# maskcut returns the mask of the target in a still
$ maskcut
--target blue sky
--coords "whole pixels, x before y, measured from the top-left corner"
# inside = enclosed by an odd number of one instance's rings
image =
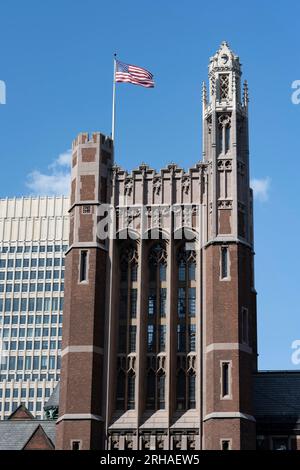
[[[15,196],[43,192],[63,192],[67,181],[66,155],[72,140],[78,132],[100,130],[105,133],[111,132],[112,61],[114,51],[121,60],[144,66],[155,74],[156,88],[151,90],[124,84],[118,86],[116,158],[119,164],[130,170],[144,160],[158,169],[171,161],[188,168],[201,158],[201,81],[207,79],[208,58],[214,53],[225,39],[242,60],[244,76],[249,82],[250,106],[251,176],[257,180],[258,196],[255,203],[256,285],[258,293],[259,363],[262,369],[281,369],[296,368],[291,361],[291,343],[300,337],[300,311],[298,298],[300,257],[297,242],[299,230],[299,178],[298,174],[300,107],[291,103],[291,83],[300,78],[299,55],[299,25],[300,5],[297,1],[273,2],[269,0],[247,2],[155,0],[151,3],[145,1],[55,0],[44,2],[37,0],[0,0],[0,79],[5,81],[7,88],[7,104],[0,107],[0,142],[1,176],[0,197]]]

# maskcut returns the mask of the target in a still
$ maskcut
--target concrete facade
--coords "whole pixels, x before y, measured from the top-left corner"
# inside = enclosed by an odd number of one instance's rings
[[[64,288],[64,254],[68,247],[69,223],[69,197],[22,197],[24,198],[0,199],[0,329],[1,333],[0,352],[0,419],[7,419],[18,407],[22,403],[29,409],[33,416],[42,419],[44,415],[44,406],[60,378],[60,366]]]

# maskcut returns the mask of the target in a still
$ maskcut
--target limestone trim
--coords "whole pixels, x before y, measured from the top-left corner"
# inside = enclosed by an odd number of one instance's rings
[[[71,413],[69,414],[65,414],[58,418],[57,422],[55,423],[57,424],[62,421],[69,420],[77,420],[75,421],[82,420],[91,420],[103,422],[103,418],[101,416],[88,413],[78,413],[80,414],[75,413]]]
[[[249,354],[252,354],[253,352],[252,348],[246,345],[247,344],[235,343],[212,343],[206,347],[206,353],[213,352],[211,351],[216,351],[227,350],[225,351],[232,350],[239,350],[245,352]]]
[[[244,419],[250,421],[256,422],[256,419],[251,415],[239,412],[213,412],[208,414],[204,417],[203,421],[207,421],[211,419]]]
[[[96,248],[100,249],[104,251],[108,251],[107,246],[106,246],[103,244],[90,242],[84,243],[86,242],[77,242],[69,246],[69,247],[65,254],[66,256],[71,250],[76,249],[83,249]]]
[[[77,345],[75,346],[69,346],[62,350],[61,355],[61,357],[65,356],[66,354],[73,353],[85,353],[83,352],[89,353],[93,353],[101,355],[105,354],[103,348],[97,347],[98,346],[82,345]]]
[[[212,245],[225,244],[238,244],[243,245],[253,250],[253,245],[239,238],[233,238],[232,236],[228,237],[224,236],[218,236],[206,242],[203,247],[206,248],[207,248]]]

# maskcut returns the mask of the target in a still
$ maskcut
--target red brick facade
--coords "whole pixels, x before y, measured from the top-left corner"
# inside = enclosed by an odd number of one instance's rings
[[[113,164],[112,141],[101,134],[79,135],[73,146],[70,246],[66,259],[66,271],[60,403],[56,445],[58,449],[71,449],[74,442],[82,449],[255,449],[256,435],[253,402],[253,375],[257,369],[256,308],[253,272],[252,194],[249,185],[248,102],[246,85],[241,98],[240,67],[239,60],[224,42],[210,63],[210,102],[203,90],[203,162],[186,171],[172,164],[157,172],[144,164],[130,174]],[[95,227],[104,219],[97,209],[107,201],[115,210],[109,226],[112,230],[108,240],[102,239]],[[159,241],[147,240],[146,234],[160,233]],[[180,238],[176,237],[183,226],[190,231]],[[178,216],[173,208],[190,209],[190,217],[183,209]],[[169,215],[157,214],[162,208],[169,210]],[[138,212],[132,214],[128,211],[138,208]]]

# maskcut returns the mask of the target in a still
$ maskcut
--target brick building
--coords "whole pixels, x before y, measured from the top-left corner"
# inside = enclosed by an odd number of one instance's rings
[[[57,423],[56,448],[64,449],[256,449],[256,412],[259,407],[262,378],[257,370],[256,294],[254,283],[253,218],[252,192],[249,185],[248,96],[247,82],[241,83],[240,60],[224,42],[209,63],[209,94],[203,84],[203,160],[187,171],[172,163],[158,172],[144,163],[130,173],[115,165],[112,140],[101,134],[80,134],[73,144],[69,249],[66,256],[66,272],[59,416]],[[260,417],[259,439],[260,447],[269,446],[264,434],[278,433],[280,429],[267,427],[261,412]],[[271,400],[274,380],[266,374]]]

